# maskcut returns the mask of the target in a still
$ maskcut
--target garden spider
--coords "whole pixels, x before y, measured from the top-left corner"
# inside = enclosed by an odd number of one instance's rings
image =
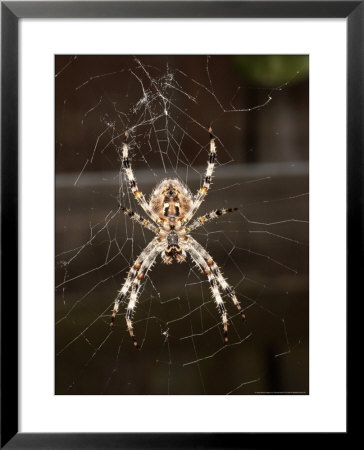
[[[136,259],[127,276],[115,300],[110,326],[113,327],[115,318],[118,312],[120,303],[124,300],[129,290],[131,290],[129,302],[126,311],[126,321],[128,330],[135,347],[139,347],[133,331],[132,318],[137,302],[142,280],[153,265],[159,253],[164,263],[171,264],[174,259],[181,264],[186,258],[186,253],[188,253],[197,266],[208,278],[212,294],[221,315],[224,333],[224,343],[228,342],[227,333],[228,329],[227,312],[219,290],[223,290],[241,313],[242,318],[245,319],[245,315],[241,311],[241,307],[234,292],[224,278],[219,268],[205,248],[196,241],[189,233],[205,223],[230,212],[236,211],[238,208],[217,209],[196,219],[190,223],[205,197],[210,186],[216,158],[216,151],[215,140],[210,126],[210,145],[209,158],[203,184],[194,197],[190,191],[182,182],[176,179],[164,179],[156,186],[151,195],[149,204],[138,187],[133,173],[128,155],[129,151],[127,141],[129,132],[126,132],[121,155],[122,165],[127,177],[132,192],[136,200],[151,220],[146,219],[124,206],[120,206],[120,210],[132,219],[157,234]]]

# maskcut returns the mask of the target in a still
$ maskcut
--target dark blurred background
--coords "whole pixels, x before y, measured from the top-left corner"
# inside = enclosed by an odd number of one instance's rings
[[[56,327],[56,394],[203,394],[308,393],[308,305],[308,195],[309,189],[308,156],[308,112],[309,108],[308,55],[197,56],[82,56],[60,55],[55,58],[56,102]],[[162,265],[160,257],[146,280],[135,315],[135,332],[143,346],[139,352],[132,347],[125,323],[123,305],[113,333],[109,328],[112,304],[132,262],[153,236],[117,212],[119,202],[145,215],[130,197],[120,166],[119,151],[124,131],[130,129],[130,150],[133,169],[141,190],[147,197],[160,179],[168,176],[182,178],[194,192],[200,185],[207,161],[210,124],[217,138],[218,161],[212,187],[197,216],[220,207],[239,207],[239,211],[197,230],[193,235],[210,252],[237,293],[247,318],[244,324],[227,299],[230,317],[229,345],[224,348],[219,315],[211,296],[207,282],[191,263]]]

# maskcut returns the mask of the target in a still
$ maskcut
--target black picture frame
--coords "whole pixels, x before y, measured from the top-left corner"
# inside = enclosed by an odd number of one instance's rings
[[[283,436],[278,434],[232,433],[71,433],[58,434],[40,433],[18,433],[18,327],[17,323],[18,265],[18,56],[18,23],[21,18],[229,18],[347,18],[347,228],[347,304],[360,291],[358,282],[362,279],[363,219],[362,211],[363,193],[363,163],[364,53],[364,1],[197,1],[193,2],[173,1],[149,1],[79,2],[75,1],[1,2],[1,230],[1,444],[1,448],[50,448],[54,449],[79,448],[91,449],[102,448],[254,448],[264,445],[268,446],[280,436],[283,443],[305,445],[312,436],[308,433],[298,436],[294,433]],[[315,445],[328,436],[315,434]],[[350,436],[348,432],[339,434],[334,439],[346,439]]]

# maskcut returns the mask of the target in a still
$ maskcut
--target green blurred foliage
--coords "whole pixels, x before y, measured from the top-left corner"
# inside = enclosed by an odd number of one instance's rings
[[[287,82],[294,83],[307,79],[309,71],[309,55],[248,55],[246,56],[235,56],[234,62],[238,70],[245,80],[255,85],[271,87],[276,87]]]

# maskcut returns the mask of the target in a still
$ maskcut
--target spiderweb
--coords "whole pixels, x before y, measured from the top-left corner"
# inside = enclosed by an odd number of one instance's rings
[[[61,55],[56,57],[56,272],[55,329],[56,394],[308,394],[308,88],[299,66],[281,81],[253,82],[243,68],[254,64],[254,56],[79,56]],[[246,316],[244,323],[229,298],[223,297],[229,314],[229,343],[224,345],[220,315],[212,298],[207,279],[188,258],[184,264],[163,265],[160,257],[144,281],[134,317],[134,330],[141,348],[138,352],[132,345],[125,323],[123,303],[112,332],[109,326],[113,301],[133,261],[153,237],[152,233],[133,222],[119,211],[120,203],[146,216],[133,199],[121,168],[120,150],[125,130],[129,130],[132,167],[140,188],[147,197],[161,178],[174,177],[184,181],[194,193],[200,187],[205,170],[209,144],[208,128],[211,124],[216,135],[217,161],[212,187],[196,216],[221,207],[239,207],[238,211],[220,218],[196,230],[192,234],[212,255],[236,293]]]

